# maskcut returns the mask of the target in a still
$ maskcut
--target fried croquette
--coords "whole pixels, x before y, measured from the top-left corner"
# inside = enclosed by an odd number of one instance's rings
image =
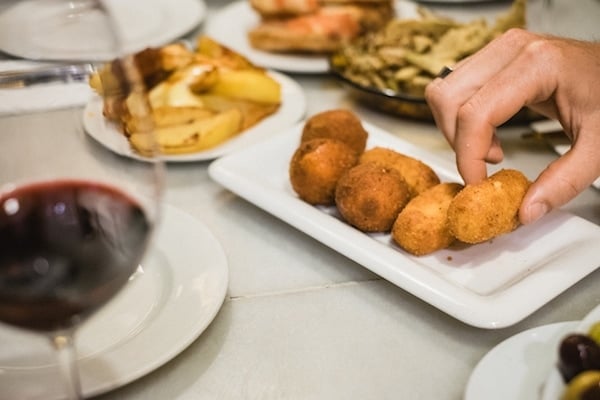
[[[364,232],[389,232],[398,214],[404,207],[410,199],[410,192],[408,186],[400,174],[395,170],[383,167],[375,163],[365,163],[351,168],[339,179],[335,194],[335,203],[341,215],[345,221]]]
[[[380,147],[375,147],[364,152],[360,158],[359,163],[376,162],[386,167],[395,169],[401,174],[411,190],[411,196],[413,197],[431,187],[440,183],[440,179],[431,167],[421,161],[409,156],[403,154],[391,149]]]
[[[450,231],[457,239],[463,242],[473,244],[484,242],[495,237],[512,231],[517,228],[519,224],[518,213],[522,200],[531,183],[520,171],[509,169],[503,169],[492,175],[480,183],[467,186],[455,196],[448,209],[448,220]]]
[[[399,214],[392,228],[392,238],[396,244],[413,255],[422,256],[447,247],[453,243],[455,239],[449,230],[447,219],[447,210],[452,200],[463,187],[460,183],[440,183],[422,192],[411,200]]]
[[[312,205],[334,205],[336,185],[342,174],[358,163],[358,155],[346,144],[337,140],[321,138],[311,140],[301,143],[294,153],[290,162],[289,170],[290,180],[293,188],[300,198]]]
[[[301,137],[302,142],[317,138],[330,138],[342,141],[351,147],[356,152],[360,154],[365,150],[368,137],[368,133],[364,128],[361,121],[353,112],[343,109],[335,109],[318,113],[306,120]]]

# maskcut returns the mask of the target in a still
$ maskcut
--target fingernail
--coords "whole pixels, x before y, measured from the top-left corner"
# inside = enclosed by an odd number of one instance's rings
[[[549,209],[548,205],[546,203],[542,202],[538,202],[529,206],[528,211],[528,217],[529,215],[528,222],[530,223],[536,221],[546,214],[548,213]]]

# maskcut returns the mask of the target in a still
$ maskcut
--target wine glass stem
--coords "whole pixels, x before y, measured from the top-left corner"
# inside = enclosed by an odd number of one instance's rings
[[[83,399],[77,366],[76,358],[76,351],[74,343],[74,336],[72,331],[62,331],[55,334],[50,338],[56,354],[60,372],[64,382],[65,392],[68,400],[81,400]]]

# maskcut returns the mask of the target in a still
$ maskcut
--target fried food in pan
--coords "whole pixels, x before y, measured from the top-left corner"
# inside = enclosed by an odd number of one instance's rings
[[[402,176],[394,169],[384,167],[375,163],[366,163],[355,166],[342,175],[338,182],[335,193],[335,202],[342,217],[350,224],[364,232],[389,232],[398,214],[410,200],[410,191]]]
[[[358,163],[358,156],[355,151],[346,144],[337,140],[325,138],[318,138],[301,143],[294,153],[290,162],[289,170],[290,180],[293,188],[300,198],[312,205],[334,205],[335,189],[337,183],[342,174]]]
[[[360,158],[359,163],[376,162],[386,167],[397,170],[403,177],[410,189],[412,197],[435,185],[440,184],[440,179],[431,167],[421,161],[409,156],[403,154],[391,149],[380,147],[375,147],[364,152]]]
[[[441,183],[424,191],[412,199],[399,214],[392,228],[392,238],[396,244],[411,254],[419,256],[425,255],[447,247],[454,242],[455,238],[450,232],[447,217],[448,208],[452,200],[463,187],[460,183]]]
[[[504,169],[497,172],[478,184],[468,185],[454,197],[448,209],[448,220],[450,231],[457,239],[463,242],[472,244],[484,242],[502,234],[509,233],[519,226],[518,213],[522,200],[530,184],[529,180],[519,171],[510,169]]]
[[[302,132],[301,141],[305,141],[317,138],[330,138],[342,141],[348,145],[358,153],[362,153],[365,149],[368,136],[368,132],[364,128],[360,119],[351,111],[344,109],[334,109],[318,113],[307,119]]]

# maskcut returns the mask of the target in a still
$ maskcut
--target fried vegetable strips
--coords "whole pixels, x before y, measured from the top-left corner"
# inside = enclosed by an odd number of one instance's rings
[[[507,13],[499,16],[491,26],[484,18],[465,23],[460,23],[448,18],[436,15],[424,7],[419,7],[419,19],[397,19],[390,21],[382,30],[362,36],[351,44],[334,53],[331,58],[333,68],[350,80],[362,86],[388,90],[422,98],[426,84],[430,83],[445,65],[452,65],[477,51],[498,35],[512,27],[525,27],[525,0],[515,0]]]
[[[200,36],[195,50],[191,51],[181,44],[172,44],[160,48],[141,51],[135,55],[135,60],[141,70],[146,85],[149,89],[148,101],[152,111],[153,127],[160,150],[165,154],[178,154],[196,152],[216,146],[256,124],[276,111],[281,103],[281,85],[263,69],[255,66],[244,57],[205,36]],[[137,118],[135,112],[137,99],[131,95],[114,90],[118,87],[119,71],[114,70],[116,63],[108,63],[90,79],[90,85],[104,100],[103,115],[108,119],[118,124],[134,150],[142,155],[151,152],[150,142],[145,135],[148,130],[146,119]]]

